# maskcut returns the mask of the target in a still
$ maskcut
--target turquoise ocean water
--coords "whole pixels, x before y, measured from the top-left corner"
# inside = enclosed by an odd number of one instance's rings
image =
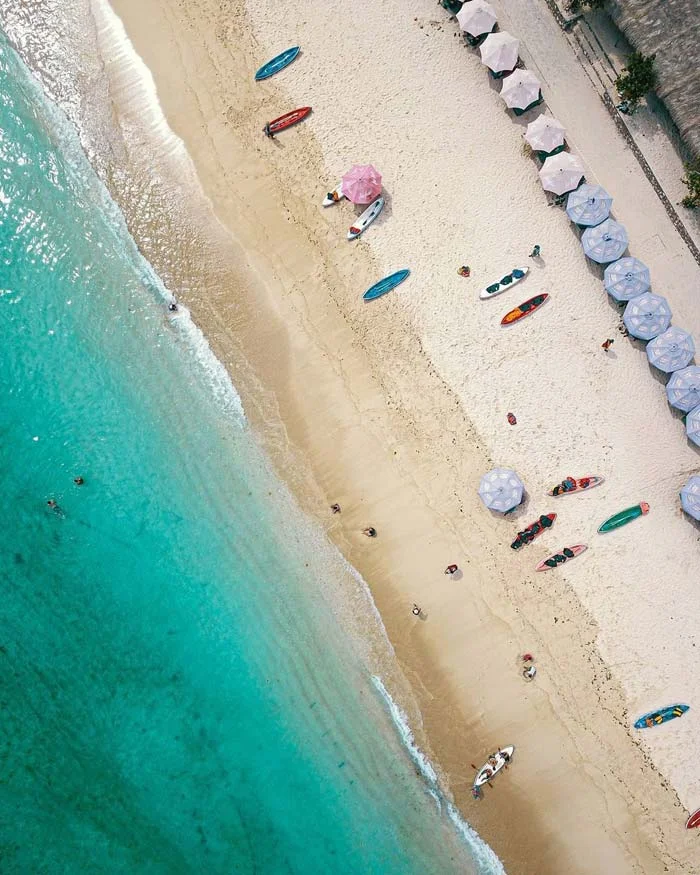
[[[138,254],[116,210],[82,154],[75,137],[4,39],[0,38],[0,326],[2,342],[0,461],[5,519],[2,527],[0,625],[0,870],[4,873],[383,873],[500,872],[490,851],[451,818],[426,765],[404,745],[360,649],[348,639],[324,590],[324,575],[343,572],[343,564],[274,478],[245,423],[236,395],[184,312],[169,319],[158,279]]]

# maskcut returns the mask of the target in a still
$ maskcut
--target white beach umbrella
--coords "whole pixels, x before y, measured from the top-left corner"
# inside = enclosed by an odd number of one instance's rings
[[[500,93],[507,106],[512,109],[524,110],[540,98],[541,84],[535,75],[530,70],[516,70],[503,80],[503,85]]]
[[[700,476],[692,475],[683,487],[680,493],[681,503],[683,510],[695,519],[700,521]],[[695,442],[700,444],[700,418],[699,416],[698,427],[698,438]],[[700,407],[697,412],[700,414]]]
[[[539,173],[543,188],[556,194],[561,195],[573,190],[578,186],[584,174],[584,168],[580,158],[568,152],[562,152],[546,159]]]
[[[700,405],[700,366],[688,366],[673,373],[666,387],[667,396],[670,404],[680,410],[687,413]]]
[[[461,9],[457,14],[457,20],[462,30],[472,36],[477,37],[485,33],[490,33],[497,21],[497,16],[493,7],[485,0],[469,0],[469,2],[465,2]]]
[[[627,249],[628,241],[627,231],[623,225],[609,218],[595,226],[586,228],[581,237],[581,243],[586,256],[597,263],[604,264],[618,260]],[[666,324],[662,330],[666,329]]]
[[[649,362],[655,367],[666,373],[672,373],[688,366],[695,353],[695,347],[692,335],[680,328],[672,326],[647,343],[646,351]]]
[[[533,150],[548,153],[564,144],[565,127],[555,119],[546,115],[540,115],[536,120],[528,124],[524,138]]]
[[[648,341],[665,331],[670,325],[672,314],[667,300],[663,297],[647,292],[635,297],[628,302],[623,315],[623,321],[629,333],[634,337]]]
[[[604,285],[608,293],[618,302],[628,301],[634,297],[649,290],[650,286],[650,276],[649,269],[638,258],[628,256],[619,259],[606,267],[604,274]]]
[[[572,222],[582,226],[596,226],[609,217],[613,199],[610,194],[599,185],[584,183],[568,195],[566,210],[567,215]]]
[[[686,432],[689,439],[699,446],[700,446],[700,405],[689,412],[686,418]],[[696,477],[690,479],[700,479]]]
[[[495,468],[485,474],[481,479],[478,493],[484,503],[489,509],[503,513],[506,513],[519,505],[523,498],[524,485],[516,473],[511,469]]]
[[[503,31],[498,33],[493,33],[486,37],[480,48],[481,61],[495,73],[514,70],[518,60],[519,40],[507,32]]]

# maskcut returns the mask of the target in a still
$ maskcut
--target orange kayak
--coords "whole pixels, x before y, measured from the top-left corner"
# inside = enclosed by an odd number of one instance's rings
[[[501,325],[504,326],[511,324],[530,314],[540,307],[546,300],[550,296],[546,293],[542,293],[531,298],[524,302],[520,305],[507,313],[501,320]]]

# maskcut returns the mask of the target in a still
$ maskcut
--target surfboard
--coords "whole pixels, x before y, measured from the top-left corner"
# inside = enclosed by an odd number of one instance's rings
[[[384,198],[380,196],[368,206],[366,210],[359,216],[350,228],[347,235],[348,240],[354,239],[361,235],[380,214],[384,206]]]
[[[537,309],[546,301],[549,296],[547,293],[542,293],[531,298],[509,312],[501,319],[501,326],[507,326],[529,315]]]
[[[279,54],[259,68],[255,75],[255,80],[258,81],[268,78],[286,67],[296,58],[300,50],[300,46],[294,46]]]
[[[602,523],[598,529],[598,533],[606,533],[614,530],[649,512],[649,504],[645,502],[640,502],[639,504],[628,508],[615,514]]]
[[[551,527],[556,519],[557,514],[552,513],[541,515],[538,519],[526,527],[523,531],[519,532],[517,537],[510,545],[512,549],[516,550],[525,545],[530,543],[547,529]]]
[[[342,191],[342,179],[337,185],[334,190],[328,193],[323,199],[322,204],[325,207],[333,205],[345,198],[345,196]]]
[[[655,711],[649,712],[643,715],[635,721],[634,728],[639,729],[652,728],[659,725],[681,716],[688,711],[690,706],[685,704],[677,704]]]
[[[364,293],[363,298],[366,301],[375,299],[385,294],[400,284],[410,275],[410,269],[402,269],[384,278],[372,286]]]
[[[285,114],[271,121],[263,128],[263,132],[269,137],[299,122],[307,117],[313,109],[310,107],[301,107]]]
[[[480,299],[488,299],[506,291],[526,277],[529,271],[527,266],[522,268],[516,268],[509,274],[505,276],[500,280],[484,288],[480,294]]]
[[[493,762],[487,762],[478,772],[474,780],[473,788],[479,788],[489,781],[505,767],[512,759],[516,747],[509,745],[492,754],[490,758]]]
[[[558,496],[572,494],[594,488],[604,482],[604,478],[596,476],[589,476],[584,478],[574,479],[575,483],[574,487],[564,490],[561,483],[546,492],[547,495],[556,497]]]
[[[581,544],[563,548],[563,550],[549,556],[536,565],[535,570],[539,572],[549,570],[557,567],[578,556],[587,549],[587,545]]]

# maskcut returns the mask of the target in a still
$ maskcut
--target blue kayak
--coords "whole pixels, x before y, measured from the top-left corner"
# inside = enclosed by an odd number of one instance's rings
[[[634,723],[634,728],[639,729],[650,728],[681,716],[689,710],[689,706],[685,704],[678,704],[658,710],[660,711],[650,712],[642,716]]]
[[[406,279],[411,272],[407,268],[396,272],[384,278],[369,288],[363,295],[364,300],[372,300],[382,296],[393,289]]]
[[[296,58],[300,50],[299,45],[286,50],[262,66],[255,74],[255,80],[258,81],[268,78],[286,67]]]

